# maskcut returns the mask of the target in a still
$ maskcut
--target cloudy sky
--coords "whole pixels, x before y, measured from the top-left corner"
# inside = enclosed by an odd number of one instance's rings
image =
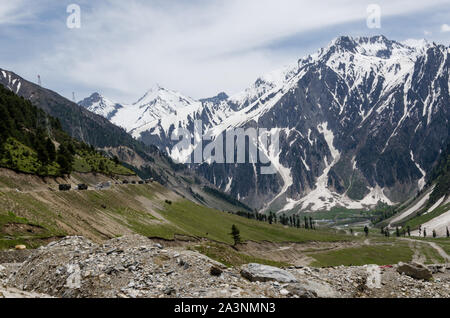
[[[156,84],[181,92],[194,98],[210,97],[223,90],[231,95],[245,89],[260,75],[296,61],[300,57],[313,53],[339,35],[361,36],[382,34],[393,40],[422,39],[450,45],[450,0],[385,0],[317,0],[313,1],[291,0],[98,0],[0,0],[0,67],[14,72],[32,81],[36,81],[37,74],[41,75],[44,86],[70,98],[74,90],[77,101],[96,91],[118,102],[133,102]],[[370,29],[367,25],[367,8],[369,4],[378,4],[381,9],[381,29]],[[81,8],[81,28],[67,28],[67,6],[73,3]]]

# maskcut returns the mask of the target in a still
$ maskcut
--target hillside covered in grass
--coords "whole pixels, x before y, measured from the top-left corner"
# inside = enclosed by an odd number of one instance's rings
[[[231,244],[233,240],[229,233],[234,223],[240,230],[243,241],[305,242],[312,241],[324,242],[337,241],[346,241],[350,237],[325,230],[311,230],[288,228],[278,224],[270,225],[266,222],[260,222],[196,204],[181,197],[155,182],[151,184],[141,185],[114,185],[108,190],[71,191],[65,192],[41,190],[28,192],[4,191],[0,190],[0,214],[6,219],[13,215],[22,221],[18,222],[11,220],[4,224],[26,223],[31,226],[40,228],[38,239],[42,239],[45,232],[49,237],[64,235],[83,235],[97,242],[126,234],[135,233],[150,237],[157,237],[171,240],[181,235],[199,239],[204,238],[223,243]],[[13,237],[15,242],[20,239],[32,241],[32,234],[19,231],[16,235],[10,231],[0,228],[3,233],[3,246],[8,244],[8,237]]]
[[[378,233],[372,232],[369,237],[347,235],[341,232],[325,228],[311,230],[261,222],[192,203],[155,182],[150,184],[138,185],[114,185],[108,190],[73,191],[65,192],[54,191],[22,192],[0,190],[0,249],[12,248],[17,244],[24,244],[29,247],[36,247],[68,235],[81,235],[99,243],[108,239],[135,233],[158,240],[164,240],[163,244],[181,244],[206,255],[228,266],[240,265],[250,262],[255,262],[278,266],[284,266],[298,262],[302,264],[311,262],[316,267],[373,263],[382,265],[411,260],[415,250],[420,248],[425,253],[430,254],[429,261],[440,260],[429,245],[421,244],[415,248],[401,239],[381,237]],[[234,249],[231,233],[231,225],[237,225],[243,244]],[[368,238],[370,243],[366,244]]]
[[[0,142],[0,167],[8,168],[20,172],[45,176],[56,176],[69,175],[72,171],[85,172],[96,172],[111,175],[115,174],[132,175],[132,171],[122,166],[118,160],[114,160],[103,155],[87,144],[75,140],[63,131],[59,120],[48,115],[42,110],[0,85]]]

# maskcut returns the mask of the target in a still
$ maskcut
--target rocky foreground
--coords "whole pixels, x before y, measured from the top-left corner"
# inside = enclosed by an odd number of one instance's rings
[[[110,240],[100,246],[82,237],[68,237],[35,250],[21,263],[7,263],[0,265],[0,297],[106,297],[110,298],[167,297],[282,297],[303,298],[330,297],[335,298],[350,297],[450,297],[450,264],[440,265],[401,264],[393,266],[373,266],[324,268],[292,267],[282,269],[256,264],[249,264],[239,268],[228,268],[199,253],[184,249],[167,248],[144,237],[135,235]]]

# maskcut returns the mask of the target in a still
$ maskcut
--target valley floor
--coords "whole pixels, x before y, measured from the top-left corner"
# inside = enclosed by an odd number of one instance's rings
[[[44,180],[25,175],[9,174],[5,176],[0,173],[0,280],[0,296],[35,297],[49,296],[64,297],[304,297],[305,290],[313,290],[306,296],[331,297],[449,297],[449,274],[445,264],[442,272],[436,272],[433,281],[422,282],[397,273],[392,265],[401,262],[417,261],[426,264],[444,264],[449,261],[450,245],[447,239],[438,240],[386,238],[371,232],[368,238],[329,228],[314,230],[300,229],[262,222],[198,205],[156,183],[148,184],[112,184],[111,188],[102,190],[91,188],[87,191],[56,191],[59,182],[96,184],[100,181],[107,181],[108,177],[85,174],[75,175],[69,180]],[[240,276],[240,269],[250,263],[264,264],[284,269],[297,278],[297,283],[265,282],[251,282]],[[381,271],[382,287],[373,289],[366,286],[367,264],[376,264]],[[230,231],[233,224],[239,228],[243,243],[233,247]],[[224,272],[219,276],[210,275],[212,265]],[[25,245],[27,250],[9,250],[19,244]]]
[[[94,243],[82,237],[69,237],[32,252],[31,256],[21,263],[9,263],[0,265],[0,297],[92,297],[123,298],[198,297],[202,298],[219,297],[246,298],[263,297],[282,298],[286,297],[357,298],[382,298],[450,297],[450,264],[428,266],[434,274],[431,281],[418,280],[397,272],[397,266],[333,266],[325,268],[319,268],[303,266],[287,266],[282,269],[271,268],[275,274],[275,280],[255,279],[247,277],[242,270],[248,270],[248,265],[228,267],[191,249],[165,246],[155,241],[141,236],[133,235],[110,240],[100,245]]]

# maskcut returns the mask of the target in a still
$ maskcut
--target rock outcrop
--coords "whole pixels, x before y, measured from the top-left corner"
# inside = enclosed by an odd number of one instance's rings
[[[398,265],[397,270],[400,274],[405,274],[416,279],[429,280],[433,277],[432,274],[431,270],[426,267],[425,265],[418,263],[414,262],[410,263],[404,263],[400,262]]]
[[[287,283],[293,283],[297,282],[296,278],[290,273],[282,269],[270,266],[251,263],[253,264],[248,264],[244,266],[241,271],[241,275],[245,278],[252,282],[256,282],[257,281],[262,282],[275,281]]]

